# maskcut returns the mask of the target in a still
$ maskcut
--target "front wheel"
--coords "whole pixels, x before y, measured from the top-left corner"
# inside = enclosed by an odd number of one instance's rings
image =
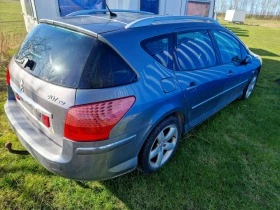
[[[258,78],[258,74],[255,74],[252,79],[251,79],[249,83],[246,87],[243,92],[242,99],[248,99],[251,95],[254,89]]]
[[[151,133],[144,144],[139,156],[139,166],[143,172],[150,174],[150,173],[154,172],[160,168],[166,163],[168,162],[173,155],[178,145],[179,140],[181,135],[181,126],[180,122],[178,118],[174,116],[170,116],[159,123],[156,127]]]

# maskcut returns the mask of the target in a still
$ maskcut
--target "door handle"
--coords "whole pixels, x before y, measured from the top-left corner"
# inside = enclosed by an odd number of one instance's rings
[[[191,81],[189,87],[186,88],[187,91],[190,91],[195,90],[198,85],[196,82],[192,81],[192,83]]]

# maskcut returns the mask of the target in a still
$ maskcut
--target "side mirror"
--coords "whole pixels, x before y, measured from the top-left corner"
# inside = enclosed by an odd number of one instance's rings
[[[252,63],[252,57],[249,55],[247,55],[244,60],[241,61],[241,65],[247,65],[248,63]]]
[[[252,59],[251,55],[247,55],[245,59],[247,63],[252,63]]]

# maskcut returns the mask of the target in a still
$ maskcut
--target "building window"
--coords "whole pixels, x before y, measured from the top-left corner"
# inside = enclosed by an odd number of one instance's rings
[[[189,1],[187,5],[187,15],[194,16],[202,16],[207,17],[209,16],[210,4],[211,3],[203,2],[199,2]]]
[[[159,0],[141,0],[140,9],[141,11],[145,11],[157,14],[159,13]]]

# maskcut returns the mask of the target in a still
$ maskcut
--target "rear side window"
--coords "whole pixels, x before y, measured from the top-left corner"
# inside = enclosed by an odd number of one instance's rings
[[[151,55],[154,59],[165,67],[170,69],[174,69],[174,64],[172,51],[173,49],[172,35],[170,34],[166,34],[168,35],[163,35],[155,37],[145,40],[141,42],[141,45],[147,53]]]
[[[183,32],[177,33],[177,42],[175,50],[177,59],[178,61],[179,69],[182,70],[188,70],[201,69],[213,66],[216,64],[216,58],[215,54],[211,40],[207,31],[198,31],[196,32]]]
[[[229,34],[225,32],[221,31],[214,31],[214,36],[217,42],[219,50],[221,55],[223,65],[224,64],[231,63],[233,60],[238,59],[242,59],[240,45],[238,41],[233,37]]]
[[[93,48],[97,44],[94,38],[78,33],[58,27],[45,24],[41,24],[33,30],[29,34],[21,46],[18,53],[15,57],[18,64],[32,75],[50,83],[66,87],[77,88],[79,83],[80,76],[90,53]],[[27,67],[23,64],[27,61],[32,61],[32,66]]]
[[[125,61],[110,47],[104,43],[97,41],[97,45],[92,51],[89,57],[88,62],[84,70],[80,83],[79,88],[107,88],[112,87],[119,86],[131,83],[136,81],[137,77],[135,73]]]

